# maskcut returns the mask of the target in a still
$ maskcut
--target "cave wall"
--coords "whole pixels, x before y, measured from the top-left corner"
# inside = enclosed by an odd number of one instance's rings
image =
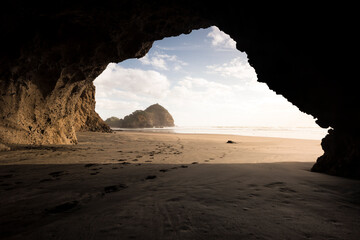
[[[109,62],[119,62],[125,59],[144,56],[150,48],[154,40],[189,32],[194,29],[203,28],[215,25],[228,34],[237,42],[237,48],[248,53],[249,62],[256,70],[259,81],[267,83],[272,90],[282,95],[304,112],[314,116],[321,127],[335,129],[321,142],[325,153],[318,160],[313,170],[333,174],[356,177],[360,176],[359,163],[359,97],[356,86],[357,73],[354,58],[357,53],[358,38],[356,34],[357,15],[351,6],[325,5],[318,7],[311,5],[288,6],[276,4],[251,6],[247,2],[229,1],[216,2],[198,1],[148,1],[142,0],[124,1],[83,1],[31,2],[16,0],[2,3],[1,22],[0,67],[0,142],[7,144],[16,143],[34,144],[57,143],[76,143],[75,129],[102,130],[106,129],[94,109],[94,88],[92,82],[104,69]]]
[[[119,62],[132,57],[143,57],[151,47],[154,40],[168,36],[178,35],[184,32],[190,33],[191,29],[208,26],[198,17],[190,17],[182,22],[181,17],[181,11],[186,15],[191,16],[190,10],[164,7],[154,4],[138,1],[112,1],[99,3],[94,1],[60,1],[56,4],[47,2],[37,1],[30,3],[26,1],[5,1],[2,7],[1,33],[4,37],[0,39],[0,142],[7,144],[72,144],[77,143],[75,131],[79,130],[104,131],[110,130],[95,111],[95,88],[92,82],[106,67],[109,62]]]

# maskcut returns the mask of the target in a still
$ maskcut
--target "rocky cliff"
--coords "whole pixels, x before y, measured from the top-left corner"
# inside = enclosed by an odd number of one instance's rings
[[[126,128],[136,128],[169,127],[174,127],[174,120],[170,113],[162,106],[158,104],[153,104],[143,111],[141,110],[136,110],[131,114],[124,117],[124,119],[119,119],[115,117],[108,118],[105,122],[111,127]]]
[[[91,109],[84,108],[78,109],[82,104],[81,97],[85,89],[92,89],[92,82],[105,68],[109,62],[119,62],[129,58],[138,58],[144,56],[155,40],[190,32],[191,30],[215,25],[228,34],[237,42],[237,48],[248,54],[250,64],[255,68],[259,81],[266,82],[271,89],[282,95],[304,112],[314,116],[321,127],[334,129],[322,144],[325,153],[318,161],[313,170],[346,176],[360,177],[359,159],[360,127],[359,95],[357,89],[358,68],[354,60],[358,54],[357,15],[355,6],[343,5],[322,5],[320,9],[313,5],[299,5],[295,8],[274,3],[270,6],[262,5],[250,6],[248,2],[224,1],[220,3],[208,1],[156,1],[134,0],[105,1],[100,4],[96,1],[84,1],[80,0],[49,2],[44,1],[6,0],[2,2],[0,28],[1,35],[0,52],[0,142],[4,144],[15,143],[41,144],[48,143],[76,143],[75,129],[79,127],[78,121],[87,124],[99,120],[88,116],[95,112],[91,103]],[[87,115],[82,117],[75,117],[77,113]]]
[[[2,94],[0,98],[2,105],[0,112],[2,119],[0,126],[0,141],[9,144],[55,144],[64,143],[66,144],[77,143],[75,131],[87,130],[94,131],[110,131],[110,129],[98,115],[95,111],[94,87],[91,81],[84,80],[80,81],[64,81],[65,77],[59,80],[53,88],[51,92],[44,92],[29,80],[21,82],[12,82],[8,83],[0,81]]]
[[[111,132],[110,128],[100,117],[95,111],[95,88],[92,84],[88,84],[80,96],[75,106],[74,119],[73,121],[75,130],[78,131],[84,131],[105,132]]]

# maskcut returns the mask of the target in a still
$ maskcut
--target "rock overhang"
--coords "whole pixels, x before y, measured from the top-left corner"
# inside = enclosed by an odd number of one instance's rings
[[[344,10],[340,7],[327,7],[320,8],[305,6],[297,8],[273,6],[263,6],[251,7],[247,3],[235,8],[234,1],[226,1],[219,3],[200,1],[105,1],[100,4],[95,1],[60,1],[55,4],[38,1],[32,2],[20,1],[5,1],[2,15],[1,30],[4,36],[1,40],[0,73],[0,131],[0,142],[5,143],[46,144],[58,143],[63,144],[76,143],[75,130],[107,130],[106,126],[95,112],[94,88],[92,82],[105,68],[109,62],[119,62],[129,58],[138,58],[145,55],[155,40],[190,32],[194,29],[203,28],[215,25],[228,34],[237,42],[237,48],[248,53],[249,62],[256,70],[259,81],[264,82],[277,93],[282,95],[304,112],[315,116],[320,126],[334,128],[327,140],[323,140],[324,155],[313,170],[343,175],[359,177],[359,170],[351,171],[359,160],[359,126],[360,114],[358,110],[359,96],[356,91],[356,70],[352,61],[356,45],[354,14],[349,14],[341,18],[334,14]],[[353,167],[343,167],[344,164]]]

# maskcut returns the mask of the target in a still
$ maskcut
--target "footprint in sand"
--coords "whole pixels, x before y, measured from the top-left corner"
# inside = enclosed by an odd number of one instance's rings
[[[68,173],[64,171],[58,171],[50,173],[47,175],[53,176],[51,177],[57,178],[64,175],[67,175]]]
[[[51,214],[55,214],[59,213],[68,212],[75,209],[79,205],[79,201],[78,201],[74,200],[76,201],[67,202],[63,204],[55,206],[55,207],[49,209],[45,209],[45,212]]]
[[[181,200],[181,198],[179,197],[176,197],[168,199],[165,201],[172,202],[177,202]]]
[[[190,164],[198,164],[198,162],[193,162]]]
[[[144,162],[153,162],[151,160],[147,160]]]
[[[13,174],[8,174],[4,175],[0,175],[0,179],[11,178],[13,177]]]
[[[113,185],[104,187],[104,191],[103,191],[105,194],[119,191],[127,188],[128,186],[124,184],[120,184],[116,185]]]
[[[281,192],[286,193],[294,193],[298,192],[290,188],[284,186],[287,185],[283,182],[273,182],[265,185],[263,186],[270,188],[276,187],[280,187],[277,189]]]
[[[43,179],[39,181],[40,183],[45,182],[52,181],[55,179],[45,178],[47,179]]]
[[[101,167],[97,168],[89,169],[93,171],[101,170],[103,168]]]
[[[3,183],[1,184],[0,185],[2,187],[7,187],[12,185],[8,183]]]
[[[172,169],[184,168],[188,168],[188,166],[184,165],[182,165],[178,167],[177,166],[175,167],[170,168]]]
[[[279,188],[280,193],[281,192],[290,193],[294,193],[298,192],[290,188],[286,187],[283,187]]]
[[[204,162],[210,162],[210,160],[204,160]]]
[[[157,176],[155,175],[150,175],[146,177],[145,180],[149,180],[157,178]]]
[[[263,185],[266,187],[270,187],[269,188],[278,186],[285,185],[284,182],[273,182],[271,183]]]
[[[96,166],[98,164],[86,164],[83,166],[88,168],[89,167]]]

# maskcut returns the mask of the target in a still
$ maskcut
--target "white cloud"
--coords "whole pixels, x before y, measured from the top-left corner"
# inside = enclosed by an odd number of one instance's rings
[[[265,83],[251,82],[247,84],[234,84],[230,85],[226,83],[213,81],[203,78],[188,76],[182,78],[171,87],[167,78],[163,75],[155,71],[146,71],[138,69],[126,69],[114,64],[109,64],[108,68],[95,80],[96,90],[96,111],[105,119],[111,116],[123,117],[138,109],[144,109],[151,104],[158,103],[167,108],[174,118],[177,125],[184,126],[214,126],[218,125],[229,126],[252,126],[256,125],[269,126],[283,126],[293,124],[301,118],[304,124],[311,124],[311,117],[305,117],[285,99],[269,90]],[[223,68],[239,64],[240,60],[235,60],[224,66],[216,66]],[[238,73],[238,71],[227,71],[230,73]]]
[[[170,84],[166,76],[161,74],[158,72],[150,70],[147,71],[138,69],[127,69],[111,62],[106,69],[95,81],[97,88],[96,93],[98,97],[110,97],[114,95],[114,93],[118,93],[120,97],[126,93],[136,96],[137,95],[149,97],[163,98],[166,95],[169,88]]]
[[[256,71],[249,65],[245,52],[225,63],[209,65],[206,69],[209,74],[204,76],[203,72],[185,76],[183,72],[172,72],[188,64],[183,62],[175,55],[164,54],[159,51],[141,58],[142,64],[151,65],[160,70],[172,70],[167,72],[129,68],[125,68],[113,63],[109,64],[107,68],[94,82],[96,86],[96,111],[105,119],[111,116],[123,117],[138,109],[144,109],[150,105],[156,103],[163,105],[173,116],[177,125],[182,126],[196,125],[201,126],[252,126],[256,125],[269,126],[280,126],[293,125],[302,120],[301,124],[312,125],[312,120],[310,116],[305,117],[285,99],[269,89],[266,84],[257,82]]]
[[[129,113],[133,111],[135,110],[133,109],[137,109],[141,106],[136,102],[132,102],[119,100],[113,100],[100,98],[96,100],[96,107],[102,110],[110,110],[116,114],[116,112],[129,110],[128,111]]]
[[[203,78],[196,78],[188,76],[178,82],[178,85],[188,87],[186,88],[191,89],[194,91],[200,91],[208,93],[211,91],[214,93],[216,92],[220,92],[223,94],[227,94],[227,92],[231,91],[232,88],[229,86],[221,83],[209,81]]]
[[[150,58],[147,53],[143,58],[141,58],[139,59],[141,63],[143,63],[145,65],[150,65],[158,69],[164,70],[168,70],[166,62],[161,58],[155,56]]]
[[[230,86],[220,83],[209,81],[203,78],[196,78],[188,76],[181,80],[172,88],[170,93],[167,98],[169,103],[180,108],[189,109],[193,115],[197,111],[200,115],[204,113],[205,109],[210,109],[218,105],[224,104],[234,97],[236,91]]]
[[[210,31],[207,36],[208,37],[212,39],[211,42],[214,47],[216,47],[226,49],[236,49],[236,42],[227,34],[219,30],[220,29],[215,26],[212,26]]]
[[[180,70],[182,67],[188,65],[187,63],[181,60],[180,61],[176,55],[174,55],[162,54],[158,52],[154,52],[150,57],[149,54],[145,55],[144,57],[139,59],[140,62],[145,65],[150,65],[157,69],[162,70],[172,70],[172,69],[176,71]]]
[[[146,106],[142,106],[139,101],[132,101],[128,99],[124,100],[118,99],[114,99],[114,100],[107,98],[97,98],[96,101],[96,109],[95,107],[96,112],[100,113],[100,116],[105,120],[110,117],[114,116],[120,118],[122,118],[137,109],[142,109]]]
[[[247,58],[238,57],[233,59],[230,62],[219,65],[212,65],[206,66],[210,73],[215,73],[220,75],[224,77],[231,77],[235,78],[240,79],[245,82],[256,82],[257,80],[257,75],[254,68],[250,66],[247,60]]]

